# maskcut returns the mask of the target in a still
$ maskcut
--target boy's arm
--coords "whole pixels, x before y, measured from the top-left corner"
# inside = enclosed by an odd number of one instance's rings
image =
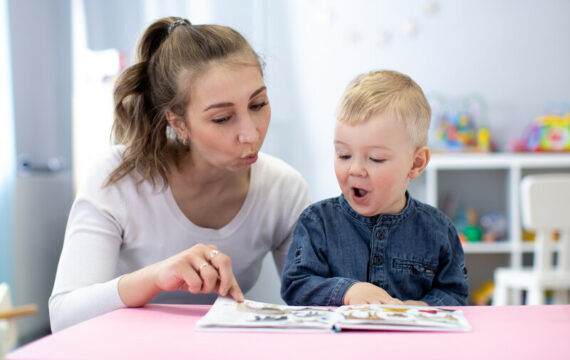
[[[456,231],[452,223],[448,227],[448,246],[444,247],[444,252],[440,256],[442,265],[439,269],[433,282],[433,287],[425,296],[420,299],[416,299],[427,303],[432,306],[448,306],[467,305],[467,299],[469,294],[468,283],[468,276],[463,249]]]
[[[287,257],[282,275],[281,296],[288,305],[305,305],[338,306],[343,305],[343,298],[347,290],[358,281],[342,277],[331,277],[331,270],[328,264],[326,234],[321,219],[308,209],[300,217],[295,228],[293,240]]]

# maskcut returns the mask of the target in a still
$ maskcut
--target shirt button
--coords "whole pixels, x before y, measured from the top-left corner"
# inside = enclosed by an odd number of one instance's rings
[[[384,233],[382,231],[378,231],[376,234],[376,236],[378,240],[382,240],[384,237]]]
[[[374,256],[373,261],[374,265],[382,265],[384,261],[383,257],[381,256]]]

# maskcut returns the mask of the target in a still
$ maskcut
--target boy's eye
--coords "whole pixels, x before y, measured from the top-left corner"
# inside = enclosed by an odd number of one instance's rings
[[[339,159],[344,160],[350,159],[352,157],[349,155],[343,155],[339,154],[338,157]]]
[[[381,163],[385,162],[385,159],[375,158],[370,158],[371,161],[377,163]]]
[[[252,104],[249,108],[256,111],[259,110],[265,106],[269,104],[268,103],[267,101],[263,101],[263,102],[255,104]]]

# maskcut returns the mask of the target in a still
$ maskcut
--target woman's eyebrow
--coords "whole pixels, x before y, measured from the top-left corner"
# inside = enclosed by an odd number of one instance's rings
[[[234,104],[231,102],[221,102],[223,103],[218,103],[212,104],[207,107],[203,110],[205,112],[211,109],[215,108],[219,108],[231,106]]]
[[[230,102],[222,102],[218,103],[212,104],[206,107],[203,111],[205,112],[213,108],[219,108],[226,107],[234,105],[234,103]],[[249,99],[251,99],[256,96],[260,93],[266,90],[266,86],[262,86],[251,94]]]
[[[266,86],[262,86],[251,94],[250,99],[251,99],[263,91],[266,90]]]

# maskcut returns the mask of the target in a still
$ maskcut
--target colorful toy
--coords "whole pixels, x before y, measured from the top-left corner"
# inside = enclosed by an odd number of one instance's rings
[[[467,226],[463,229],[463,233],[466,238],[468,242],[478,242],[482,240],[482,231],[478,224],[478,216],[477,211],[473,208],[468,208],[466,211]]]
[[[553,152],[570,151],[570,111],[564,115],[545,115],[538,118],[526,131],[521,140],[516,141],[512,147],[516,151],[548,152],[549,151]]]
[[[461,243],[472,242],[477,242],[481,241],[488,242],[500,241],[506,239],[507,235],[507,220],[504,213],[497,211],[486,213],[479,218],[476,209],[470,207],[460,212],[455,216],[454,221]]]
[[[480,220],[480,224],[482,228],[483,232],[482,240],[485,242],[491,242],[505,240],[507,237],[507,221],[506,217],[504,213],[499,211],[494,211],[482,215]]]
[[[491,138],[489,128],[480,125],[482,124],[485,111],[485,106],[483,100],[476,96],[467,97],[460,102],[456,102],[444,99],[443,96],[435,96],[431,95],[430,104],[432,108],[432,133],[430,137],[430,146],[436,150],[457,151],[491,151]]]

